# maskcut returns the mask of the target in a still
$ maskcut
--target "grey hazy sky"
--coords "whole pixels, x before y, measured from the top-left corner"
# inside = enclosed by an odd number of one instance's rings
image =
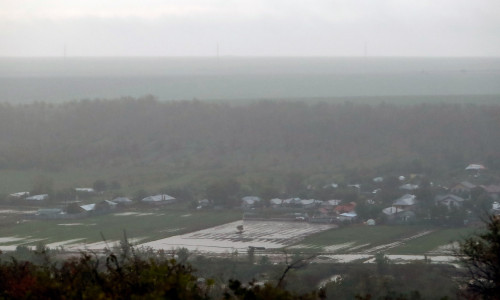
[[[66,43],[68,56],[214,56],[219,42],[221,55],[255,56],[363,56],[365,43],[370,56],[500,56],[500,0],[219,0],[136,0],[0,0],[0,56],[61,56]]]

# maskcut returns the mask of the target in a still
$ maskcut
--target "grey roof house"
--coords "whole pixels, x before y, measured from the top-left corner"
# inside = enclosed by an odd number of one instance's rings
[[[460,207],[464,204],[463,203],[465,200],[461,197],[452,194],[449,194],[445,195],[439,195],[435,197],[435,200],[436,204],[444,205],[448,207],[448,208],[455,207]]]
[[[141,201],[145,203],[158,204],[165,204],[174,203],[176,200],[177,199],[173,197],[166,194],[157,194],[159,195],[150,196],[142,199]]]

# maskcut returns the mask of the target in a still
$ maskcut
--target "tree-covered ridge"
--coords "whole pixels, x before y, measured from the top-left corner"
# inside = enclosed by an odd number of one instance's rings
[[[460,167],[471,162],[486,162],[491,169],[500,167],[498,151],[500,147],[500,105],[419,104],[415,105],[331,103],[317,103],[265,101],[240,105],[194,101],[160,102],[150,97],[139,99],[126,98],[117,100],[89,100],[59,104],[36,103],[25,105],[1,104],[0,109],[0,168],[12,168],[39,167],[53,169],[75,166],[129,164],[159,164],[180,169],[217,168],[248,168],[287,171],[295,169],[327,171],[342,166],[365,164],[375,166],[391,161],[408,162],[419,160],[435,167]]]

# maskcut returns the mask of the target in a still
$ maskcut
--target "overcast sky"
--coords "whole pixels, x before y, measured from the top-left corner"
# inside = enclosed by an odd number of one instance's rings
[[[62,56],[65,44],[68,56],[216,56],[218,43],[221,55],[252,56],[363,56],[366,49],[368,56],[500,56],[500,0],[184,0],[180,1],[166,0],[0,0],[0,56]]]

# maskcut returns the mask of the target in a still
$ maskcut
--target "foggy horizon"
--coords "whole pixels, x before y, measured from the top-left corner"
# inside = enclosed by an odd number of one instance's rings
[[[18,0],[0,0],[0,299],[310,299],[499,299],[500,289],[500,0],[142,0]]]

